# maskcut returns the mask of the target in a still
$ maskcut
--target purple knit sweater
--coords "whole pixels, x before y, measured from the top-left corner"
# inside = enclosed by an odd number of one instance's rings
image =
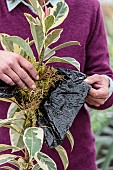
[[[60,27],[64,28],[61,38],[57,44],[65,42],[70,40],[73,41],[78,40],[81,44],[81,46],[71,46],[59,51],[57,55],[60,56],[64,56],[75,57],[80,63],[81,67],[81,71],[89,75],[96,74],[94,73],[101,74],[105,74],[109,76],[113,79],[113,73],[109,66],[109,58],[106,40],[103,21],[98,0],[67,0],[70,10],[68,17]],[[70,145],[67,139],[64,140],[63,145],[67,151],[69,156],[69,160],[70,164],[69,165],[68,170],[97,170],[95,163],[95,148],[94,143],[95,141],[91,129],[89,113],[85,107],[82,107],[73,124],[70,130],[74,137],[75,143],[74,149],[71,153]],[[24,13],[29,13],[34,15],[25,5],[21,4],[17,7],[13,11],[9,13],[6,5],[5,0],[0,0],[0,33],[6,33],[12,35],[16,35],[21,37],[25,39],[29,36],[32,40],[30,33],[29,26],[23,14]],[[54,149],[50,149],[44,146],[43,151],[49,155],[54,159],[58,166],[58,170],[64,170],[60,159],[57,153]],[[8,130],[4,128],[0,128],[0,143],[4,143],[9,144],[9,139]],[[6,114],[9,104],[1,101],[0,106],[0,119],[6,118]],[[97,109],[104,109],[111,106],[113,103],[113,94],[106,102],[103,106],[102,106]],[[63,67],[68,67],[73,69],[73,66],[63,65]],[[62,67],[62,64],[58,64],[56,65]],[[34,50],[35,56],[37,56],[35,49]]]

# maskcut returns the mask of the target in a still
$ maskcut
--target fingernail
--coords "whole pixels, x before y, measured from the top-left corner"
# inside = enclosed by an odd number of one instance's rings
[[[25,86],[22,88],[25,90],[27,90],[27,87]]]
[[[36,80],[39,80],[39,75],[37,75]]]
[[[32,85],[31,88],[34,89],[36,88],[36,85]]]
[[[16,83],[12,82],[11,86],[14,86],[15,84]]]
[[[87,78],[83,81],[88,82],[89,82],[89,80]]]

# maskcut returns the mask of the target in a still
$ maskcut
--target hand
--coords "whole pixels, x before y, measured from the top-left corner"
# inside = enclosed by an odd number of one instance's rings
[[[106,100],[109,96],[109,79],[106,77],[102,75],[95,74],[93,75],[88,77],[83,81],[87,82],[87,83],[92,85],[92,87],[89,92],[86,98],[86,103],[90,104],[88,105],[92,105],[98,107],[99,107],[99,106],[104,104]]]
[[[12,86],[16,84],[21,87],[24,88],[25,88],[26,85],[31,88],[35,88],[36,87],[34,82],[33,79],[38,80],[38,77],[37,72],[31,63],[18,54],[12,53],[14,52],[9,52],[0,50],[0,79],[6,83]]]

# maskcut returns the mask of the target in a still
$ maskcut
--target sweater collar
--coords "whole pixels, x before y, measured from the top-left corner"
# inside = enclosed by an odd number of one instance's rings
[[[31,5],[30,5],[23,0],[14,0],[16,1],[12,0],[6,0],[7,5],[8,9],[9,12],[13,10],[15,7],[16,9],[16,5],[17,7],[20,3],[24,3],[26,6],[31,7]],[[60,0],[50,0],[46,3],[51,3],[52,7],[53,6]]]

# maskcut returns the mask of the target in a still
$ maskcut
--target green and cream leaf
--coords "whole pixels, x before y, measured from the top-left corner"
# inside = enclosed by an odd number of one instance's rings
[[[19,110],[18,106],[14,103],[11,103],[8,109],[7,116],[7,118],[12,118],[17,110],[18,112]]]
[[[50,48],[46,48],[44,52],[44,57],[43,61],[45,61],[52,57],[55,53],[55,51],[51,52],[51,49]],[[49,53],[50,53],[50,55],[46,55]],[[46,58],[46,56],[47,56],[47,57]]]
[[[14,160],[16,159],[10,161],[7,163],[11,163],[9,164],[16,166],[18,168],[20,168],[20,164],[19,164],[18,160]]]
[[[29,1],[36,12],[37,10],[38,9],[40,5],[38,1],[36,0],[29,0]]]
[[[0,127],[7,125],[11,125],[13,123],[18,119],[16,118],[10,118],[6,119],[0,119]]]
[[[26,13],[24,13],[24,14],[26,18],[30,25],[32,22],[34,24],[38,24],[38,23],[34,17],[30,14]],[[39,25],[40,25],[41,24],[39,24]]]
[[[50,58],[46,63],[47,64],[51,63],[60,62],[70,64],[72,65],[79,70],[80,70],[80,66],[79,62],[75,59],[70,57],[60,57],[54,56]]]
[[[16,158],[17,156],[18,155],[8,154],[2,154],[4,155],[0,155],[0,165],[1,165],[10,161]]]
[[[18,120],[15,120],[15,125],[12,125],[12,127],[19,129],[20,133],[18,133],[18,132],[11,128],[10,131],[10,137],[11,145],[18,148],[19,149],[13,149],[12,152],[19,151],[17,150],[22,150],[24,148],[23,135],[23,131],[25,123],[25,117],[23,113],[22,112],[18,112],[14,115],[13,119],[14,118]]]
[[[47,155],[45,153],[39,152],[37,155],[39,161],[38,162],[41,169],[42,167],[41,168],[42,163],[44,167],[44,165],[48,167],[46,168],[49,170],[57,170],[57,167],[55,162]],[[40,164],[40,162],[41,162],[41,163]],[[44,168],[44,170],[45,170],[45,169]]]
[[[67,4],[65,3],[67,2],[61,1],[57,3],[54,7],[50,9],[50,15],[53,15],[55,18],[55,22],[53,26],[51,27],[53,28],[59,26],[66,18],[69,12],[69,9]]]
[[[43,21],[44,17],[44,12],[42,8],[37,0],[29,0],[32,6],[33,7],[35,12],[37,13],[40,20]]]
[[[42,27],[38,25],[35,25],[31,23],[31,31],[35,44],[37,51],[40,57],[40,55],[43,47],[44,41],[44,33]]]
[[[1,168],[5,170],[15,170],[15,169],[8,166],[2,166]]]
[[[37,164],[35,164],[32,169],[33,170],[41,170],[40,166]]]
[[[38,164],[40,168],[39,170],[49,170],[47,165],[45,163],[40,161],[36,155],[34,156],[36,157],[34,157]]]
[[[52,31],[45,37],[45,48],[46,48],[57,41],[60,37],[61,33],[62,33],[63,29],[56,29]]]
[[[8,51],[13,52],[14,51],[13,42],[7,41],[5,38],[5,37],[1,39],[1,43],[2,47],[5,51]]]
[[[69,130],[66,134],[67,137],[70,143],[71,147],[71,152],[73,150],[74,144],[74,139],[70,131]]]
[[[30,127],[31,128],[27,128],[24,133],[23,140],[26,147],[30,156],[30,160],[32,160],[32,159],[35,155],[37,153],[41,150],[43,142],[44,134],[44,133],[42,128]]]
[[[8,44],[13,44],[14,43],[21,47],[26,53],[29,57],[34,58],[35,58],[35,57],[31,48],[26,42],[24,42],[26,41],[21,38],[17,36],[8,36],[10,37],[5,37],[3,40]],[[14,50],[14,48],[12,49]],[[15,51],[13,51],[13,52],[14,52]]]
[[[79,45],[81,44],[77,41],[68,41],[70,42],[66,42],[61,44],[57,46],[52,49],[50,49],[52,50],[47,53],[49,54],[46,54],[45,58],[49,58],[47,57],[51,55],[51,53],[52,53],[63,48],[74,45]]]
[[[2,144],[0,144],[0,152],[5,151],[11,149],[19,149],[10,145]]]
[[[63,147],[59,145],[60,146],[58,146],[55,148],[57,151],[62,161],[64,168],[64,170],[66,170],[69,164],[68,156],[66,151]]]
[[[45,30],[45,33],[47,33],[51,28],[54,23],[54,16],[52,15],[48,16],[44,19]]]
[[[0,33],[0,41],[2,48],[6,51],[12,51],[13,49],[13,44],[9,44],[9,45],[4,41],[3,43],[3,39],[6,37],[9,37],[11,35]]]

